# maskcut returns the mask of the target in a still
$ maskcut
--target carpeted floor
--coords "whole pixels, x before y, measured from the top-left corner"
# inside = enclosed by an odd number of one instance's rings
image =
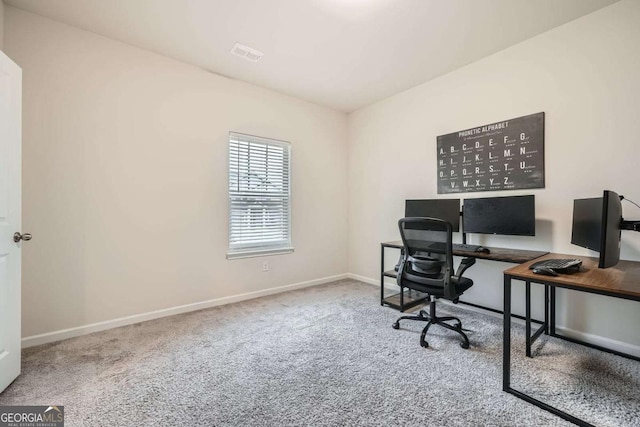
[[[0,397],[0,405],[65,405],[66,426],[418,426],[563,426],[572,425],[549,413],[501,391],[502,319],[451,306],[440,305],[441,314],[448,312],[461,316],[471,342],[470,350],[461,349],[456,334],[437,327],[430,329],[428,350],[418,346],[421,324],[407,321],[396,331],[390,326],[400,313],[380,306],[378,288],[355,281],[344,281],[143,323],[23,350],[23,373]],[[548,400],[597,425],[614,427],[640,425],[639,383],[640,364],[562,341],[548,340],[534,359],[524,358],[524,329],[516,324],[513,336],[514,382],[544,400]]]

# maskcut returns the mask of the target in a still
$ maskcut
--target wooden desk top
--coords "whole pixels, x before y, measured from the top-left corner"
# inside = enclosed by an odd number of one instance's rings
[[[453,254],[457,256],[470,257],[472,258],[506,262],[521,264],[538,258],[548,253],[543,251],[535,251],[516,249],[507,248],[489,247],[485,247],[490,250],[490,253],[477,252],[471,251],[464,251],[454,250]],[[387,247],[401,249],[403,248],[403,241],[394,241],[381,243],[382,247]]]
[[[542,257],[511,268],[504,271],[505,276],[509,276],[518,279],[552,284],[567,288],[636,300],[640,301],[640,262],[630,261],[620,261],[616,266],[599,270],[597,258],[563,254],[550,253]],[[574,258],[582,260],[582,265],[579,272],[570,274],[561,274],[557,276],[550,276],[535,274],[528,267],[534,262],[552,258],[561,259]]]

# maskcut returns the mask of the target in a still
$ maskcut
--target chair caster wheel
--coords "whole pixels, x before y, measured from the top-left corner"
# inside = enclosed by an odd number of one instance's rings
[[[400,323],[396,322],[392,324],[392,328],[397,330],[398,328],[399,330],[399,324]]]
[[[463,343],[460,343],[460,346],[464,349],[468,349],[469,347],[469,343],[465,342],[461,342]]]
[[[424,348],[428,348],[429,346],[428,342],[424,341],[423,341],[419,344]]]

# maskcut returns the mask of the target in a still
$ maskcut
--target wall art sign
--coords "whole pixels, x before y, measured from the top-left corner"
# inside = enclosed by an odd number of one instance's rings
[[[544,112],[489,124],[437,137],[437,152],[438,194],[507,190],[539,188],[544,188]]]

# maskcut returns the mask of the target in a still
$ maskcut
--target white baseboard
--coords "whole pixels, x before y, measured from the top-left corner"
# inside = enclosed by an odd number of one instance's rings
[[[597,335],[571,329],[566,327],[556,326],[556,330],[559,334],[588,343],[638,357],[640,357],[640,346],[620,341]],[[502,318],[501,314],[475,307],[461,304],[457,304],[456,307],[475,312],[496,317]],[[351,273],[347,273],[348,278],[356,280],[379,287],[380,283],[379,279],[374,279]],[[512,318],[512,322],[524,324],[524,320]],[[386,283],[385,290],[391,285]],[[442,301],[445,303],[449,303],[449,301]],[[396,291],[399,288],[395,287]]]
[[[350,279],[356,280],[369,284],[377,286],[379,286],[380,281],[363,276],[352,273],[347,273],[347,277]]]
[[[563,327],[556,326],[556,330],[560,335],[579,340],[623,353],[632,355],[640,358],[640,346],[635,345],[623,342],[592,334]]]
[[[347,277],[350,279],[357,280],[374,286],[379,287],[380,283],[379,279],[373,279],[363,276],[352,273],[347,273]],[[397,292],[399,289],[397,285],[396,286],[395,281],[392,283],[390,282],[385,282],[385,289],[394,290]],[[388,277],[389,281],[394,280],[395,279],[389,278]]]
[[[238,302],[294,290],[310,287],[348,278],[348,273],[323,278],[252,292],[220,298],[143,313],[101,322],[46,333],[22,338],[21,343],[23,348],[49,343],[114,328],[142,322],[159,318]]]

